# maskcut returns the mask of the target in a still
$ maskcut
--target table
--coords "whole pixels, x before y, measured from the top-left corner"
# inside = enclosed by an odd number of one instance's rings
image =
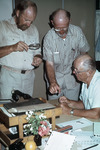
[[[49,119],[51,117],[53,125],[53,131],[55,128],[55,124],[57,124],[63,122],[74,120],[81,118],[79,117],[74,116],[68,115],[70,116],[62,114],[62,111],[60,107],[59,106],[53,110],[49,110],[47,111],[46,109],[45,114]],[[15,124],[19,125],[20,130],[19,131],[20,134],[18,135],[21,137],[23,137],[21,130],[23,130],[22,125],[23,127],[23,123],[26,123],[25,117],[27,116],[25,115],[18,116],[11,118],[8,117],[2,113],[4,115],[2,116],[1,115],[0,117],[2,117],[2,120],[5,116],[5,120],[6,120],[5,122],[6,126],[10,127],[9,126],[17,125]],[[4,141],[5,141],[8,146],[10,144],[14,141],[12,141],[6,136],[6,132],[9,130],[2,124],[1,126],[0,124],[0,127],[2,131],[2,137]],[[93,131],[93,126],[90,126],[82,128],[82,130],[87,131]],[[81,147],[81,145],[77,145],[77,144],[75,141],[72,148],[72,150],[77,150],[78,147]],[[58,101],[56,100],[53,100],[49,101],[50,103],[56,105],[54,104],[58,105]],[[100,122],[100,119],[88,119],[94,122]],[[26,138],[25,136],[23,141],[26,142],[27,140],[27,136]],[[34,138],[33,137],[33,136],[31,137],[30,135],[30,139]],[[61,117],[57,117],[56,116],[59,116]],[[41,150],[43,150],[42,147]],[[55,120],[55,116],[56,117],[56,118]]]
[[[22,138],[23,139],[23,143],[24,143],[28,140],[31,139],[29,140],[33,140],[33,136],[24,137],[23,134],[23,126],[26,122],[27,124],[26,118],[25,120],[26,116],[24,113],[24,115],[20,115],[12,117],[9,117],[5,114],[4,113],[1,109],[0,111],[0,122],[1,120],[2,124],[0,124],[0,138],[4,141],[4,145],[6,142],[6,146],[8,146],[18,139],[18,138]],[[60,107],[56,107],[56,108],[45,110],[44,109],[44,114],[47,118],[51,118],[52,126],[52,130],[55,130],[55,119],[56,117],[61,115],[62,113],[62,109]],[[9,128],[14,126],[18,126],[19,137],[18,135],[18,137],[14,139],[10,139],[8,135],[9,133]]]
[[[77,120],[75,119],[80,119],[80,117],[78,117],[70,115],[65,115],[63,114],[59,116],[61,117],[56,119],[56,124],[68,121]],[[74,143],[71,150],[78,150],[78,148],[81,148],[81,145],[77,145],[77,144],[75,141]],[[88,126],[81,129],[84,131],[93,131],[93,125],[92,126]],[[100,119],[90,119],[86,118],[89,120],[93,122],[100,122]]]

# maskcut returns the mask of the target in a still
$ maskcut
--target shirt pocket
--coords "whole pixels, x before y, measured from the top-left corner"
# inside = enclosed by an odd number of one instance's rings
[[[55,52],[53,53],[54,61],[55,66],[56,65],[60,65],[61,63],[60,56],[59,52]]]
[[[15,44],[18,42],[19,42],[19,36],[17,35],[13,35],[12,34],[8,35],[5,39],[5,43],[8,45]]]

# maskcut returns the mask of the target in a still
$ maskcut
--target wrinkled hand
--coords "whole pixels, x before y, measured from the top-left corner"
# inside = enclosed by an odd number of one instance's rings
[[[56,82],[52,83],[51,83],[49,88],[49,92],[52,94],[60,93],[61,91],[60,87],[59,86]]]
[[[62,113],[65,114],[70,115],[70,112],[72,108],[71,108],[66,104],[68,103],[64,103],[64,102],[60,104],[60,106],[62,109]]]
[[[25,42],[19,41],[19,42],[13,45],[12,46],[13,51],[15,52],[20,51],[21,52],[25,50],[28,51],[28,47],[29,48],[27,44]]]
[[[61,103],[65,103],[63,102],[68,103],[69,103],[67,98],[64,96],[63,96],[59,98],[59,102]]]
[[[31,65],[38,67],[42,62],[42,59],[38,57],[34,57],[33,61]]]

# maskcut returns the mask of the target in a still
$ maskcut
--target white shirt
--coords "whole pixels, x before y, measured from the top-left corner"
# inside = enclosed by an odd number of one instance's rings
[[[39,36],[37,28],[32,24],[27,30],[23,31],[17,28],[17,26],[16,26],[14,18],[12,18],[7,21],[1,21],[0,24],[0,45],[1,47],[4,46],[15,44],[20,41],[22,41],[26,43],[28,45],[34,43],[39,43]],[[24,51],[22,52],[16,51],[18,52],[13,52],[8,55],[4,56],[5,57],[0,58],[0,64],[3,65],[15,68],[22,69],[31,69],[35,68],[30,64],[33,62],[33,58],[36,54],[40,54],[40,51],[42,50],[38,49],[37,51],[30,50],[29,48],[28,52]]]
[[[88,88],[87,89],[87,84],[83,83],[82,86],[82,88],[80,96],[80,100],[82,100],[84,104],[85,108],[86,109],[90,109],[99,107],[100,109],[100,72],[98,72],[97,69],[92,79]]]

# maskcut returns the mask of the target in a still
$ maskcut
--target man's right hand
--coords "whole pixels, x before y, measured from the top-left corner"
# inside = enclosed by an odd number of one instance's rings
[[[51,83],[49,88],[49,92],[52,94],[56,94],[61,92],[61,90],[59,86],[56,82],[52,83]]]
[[[14,52],[19,51],[21,52],[25,50],[26,51],[28,51],[29,47],[28,46],[25,42],[21,41],[19,41],[19,42],[13,45],[12,44],[12,48]]]

